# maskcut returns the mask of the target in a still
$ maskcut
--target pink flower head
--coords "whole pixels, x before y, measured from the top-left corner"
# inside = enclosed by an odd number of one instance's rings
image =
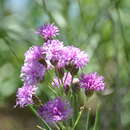
[[[105,87],[104,78],[103,76],[99,76],[96,72],[92,73],[86,74],[81,75],[80,82],[80,84],[81,88],[85,88],[87,90],[97,91],[101,91],[104,90]]]
[[[21,77],[24,82],[29,85],[34,85],[41,81],[42,80],[43,80],[45,72],[46,72],[46,67],[42,64],[38,62],[34,62],[30,63],[24,63],[24,66],[22,66],[21,73],[20,77]]]
[[[58,40],[48,40],[48,41],[44,43],[43,48],[43,55],[46,55],[46,60],[53,61],[57,61],[58,62],[61,56],[63,47],[64,47],[63,42],[62,42]]]
[[[72,114],[72,109],[70,105],[67,101],[64,100],[59,97],[57,98],[56,98],[48,102],[42,106],[38,109],[38,112],[41,117],[42,118],[46,121],[51,123],[55,123],[56,122],[65,120],[69,118]]]
[[[32,98],[34,94],[35,96],[37,88],[38,87],[29,85],[24,85],[23,87],[18,89],[16,97],[17,97],[16,102],[16,106],[20,105],[18,106],[23,107],[24,107],[30,104],[33,104],[33,102]]]
[[[68,47],[64,47],[62,50],[62,54],[60,58],[59,65],[59,66],[63,66],[71,64],[77,67],[77,68],[81,68],[85,66],[87,63],[88,65],[89,59],[87,53],[85,53],[85,52],[80,50],[80,49],[73,46],[66,46]]]
[[[43,58],[42,52],[43,54],[42,49],[42,47],[40,46],[33,46],[29,48],[29,49],[25,54],[25,62],[29,62],[38,61],[38,60]]]
[[[53,37],[57,37],[55,36],[59,34],[59,30],[58,27],[53,24],[44,24],[43,26],[39,27],[37,33],[43,37],[44,38],[46,39],[44,40],[52,39]]]

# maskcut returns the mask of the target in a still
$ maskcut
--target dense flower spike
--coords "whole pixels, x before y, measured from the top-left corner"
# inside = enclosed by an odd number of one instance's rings
[[[16,102],[16,106],[20,105],[18,106],[23,107],[24,107],[30,104],[33,104],[32,96],[36,94],[37,87],[35,86],[28,85],[24,85],[23,87],[18,89],[16,97],[17,97]]]
[[[89,60],[88,56],[85,52],[80,50],[80,49],[73,46],[67,46],[62,49],[62,54],[60,58],[59,65],[59,66],[63,66],[71,64],[73,67],[73,65],[77,67],[77,68],[81,68],[84,67],[87,63],[88,65]]]
[[[105,89],[104,77],[97,74],[96,72],[87,74],[82,74],[79,79],[78,72],[89,63],[89,59],[87,53],[74,46],[65,46],[62,41],[57,40],[52,38],[56,37],[59,33],[59,29],[52,24],[45,24],[39,28],[37,32],[44,40],[43,45],[39,46],[34,46],[30,47],[28,51],[25,53],[25,57],[24,64],[21,69],[21,74],[20,76],[23,82],[23,87],[18,89],[16,96],[16,103],[15,107],[18,106],[22,107],[22,108],[32,104],[33,109],[36,109],[38,115],[41,119],[45,120],[45,124],[48,129],[55,129],[56,126],[60,130],[63,126],[55,123],[66,120],[70,118],[74,112],[74,117],[71,121],[75,119],[75,122],[68,122],[70,123],[63,122],[65,129],[78,129],[77,124],[80,119],[83,120],[80,117],[82,113],[85,108],[85,98],[79,97],[82,96],[82,91],[79,91],[83,88],[84,92],[87,97],[91,96],[95,91],[101,91]],[[59,96],[51,100],[44,104],[42,104],[41,100],[36,94],[37,87],[35,86],[43,80],[46,72],[48,76],[47,78],[47,83],[49,86],[49,88],[44,90],[48,90],[48,92],[52,91],[51,96],[52,97],[57,95]],[[62,95],[67,99],[70,100],[74,107],[74,111],[73,110],[69,102],[61,97],[58,97]],[[55,75],[57,77],[50,77]],[[67,127],[66,125],[71,125]]]
[[[59,31],[58,27],[57,27],[53,24],[44,24],[43,26],[39,27],[37,33],[43,37],[44,39],[45,37],[45,40],[51,39],[60,33],[58,33]]]
[[[48,122],[53,123],[64,120],[68,119],[72,114],[72,109],[70,105],[67,101],[65,101],[59,97],[57,98],[52,100],[48,102],[44,105],[39,108],[38,111],[39,114],[44,120]]]
[[[53,86],[60,87],[61,84],[62,86],[62,81],[65,88],[71,85],[72,75],[69,73],[64,73],[64,76],[61,82],[61,79],[58,80],[58,77],[55,77],[52,83]],[[59,83],[60,81],[60,85]]]
[[[87,90],[97,91],[101,91],[104,90],[105,87],[104,78],[103,76],[99,76],[96,72],[92,73],[86,74],[81,75],[80,82],[81,88],[85,88]]]

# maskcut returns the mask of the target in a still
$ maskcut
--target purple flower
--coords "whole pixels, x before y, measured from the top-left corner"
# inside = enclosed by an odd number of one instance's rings
[[[59,35],[58,31],[59,32],[58,26],[57,28],[54,24],[44,24],[43,26],[39,27],[37,33],[43,37],[46,39],[44,40],[50,39],[56,36],[57,35]]]
[[[73,46],[66,46],[68,47],[64,47],[62,50],[62,54],[59,60],[59,66],[62,66],[63,68],[63,66],[71,64],[72,65],[76,66],[76,68],[81,68],[85,66],[87,63],[88,65],[89,59],[87,53],[85,53],[85,52],[80,50],[80,49]]]
[[[30,62],[28,63],[35,61],[37,61],[43,58],[43,54],[42,56],[43,51],[41,46],[33,46],[29,48],[29,49],[25,54],[25,62]]]
[[[86,74],[81,75],[80,82],[81,88],[85,88],[87,90],[97,91],[101,91],[104,90],[105,87],[104,78],[103,76],[99,76],[96,72],[92,73]]]
[[[46,55],[46,59],[50,61],[52,60],[55,61],[59,61],[59,59],[61,55],[64,44],[63,46],[63,42],[62,42],[58,40],[48,40],[48,41],[44,43],[43,48],[43,54]]]
[[[29,49],[25,54],[25,62],[21,69],[21,74],[20,76],[25,83],[29,85],[34,85],[36,84],[43,79],[46,69],[47,66],[43,63],[40,62],[40,60],[44,60],[43,53],[43,48],[40,46],[34,46],[30,48]]]
[[[70,105],[67,101],[64,100],[59,97],[57,98],[52,100],[41,106],[38,110],[39,115],[46,121],[51,123],[55,123],[56,122],[65,120],[69,118],[72,114],[72,109]]]
[[[43,80],[44,75],[46,71],[46,67],[42,64],[36,61],[37,62],[26,63],[25,62],[23,67],[22,65],[21,74],[20,76],[24,82],[29,85],[34,85],[41,81],[42,80]]]
[[[72,75],[69,73],[64,73],[64,76],[62,80],[64,84],[64,86],[65,88],[71,85]],[[52,82],[52,85],[57,87],[61,87],[59,86],[62,85],[61,79],[60,78],[58,82],[58,77],[55,77],[53,81],[55,82]],[[60,85],[59,83],[60,81]]]
[[[36,94],[37,87],[35,86],[28,85],[24,85],[23,87],[18,89],[16,96],[17,97],[16,102],[16,106],[20,105],[18,106],[23,107],[24,107],[30,104],[33,104],[32,96]]]

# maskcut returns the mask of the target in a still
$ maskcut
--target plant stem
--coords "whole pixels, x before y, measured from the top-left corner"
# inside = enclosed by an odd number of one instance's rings
[[[60,130],[60,128],[56,123],[54,124],[57,129],[58,130]]]
[[[37,112],[33,107],[32,105],[29,105],[30,108],[33,113],[42,121],[49,130],[52,130],[50,126],[45,122],[47,121],[45,121],[39,116]]]
[[[41,130],[47,130],[41,127],[42,126],[37,125],[36,127],[40,129]]]
[[[89,121],[91,108],[88,108],[87,118],[87,122],[86,125],[87,123],[86,128],[85,130],[88,130]]]
[[[58,96],[57,92],[49,85],[48,84],[48,88],[57,96]]]
[[[95,121],[94,125],[93,130],[96,130],[98,121],[99,115],[99,105],[97,105],[96,114]]]
[[[80,119],[84,109],[84,105],[83,107],[80,111],[76,120],[72,129],[73,130],[75,130],[75,128],[77,125]]]
[[[69,72],[67,71],[64,81],[63,81],[65,85],[65,83]]]

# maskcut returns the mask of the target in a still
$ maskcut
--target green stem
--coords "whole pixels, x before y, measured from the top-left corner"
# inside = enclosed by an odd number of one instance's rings
[[[48,88],[57,96],[58,96],[57,92],[49,85],[48,84]]]
[[[64,85],[65,83],[69,72],[67,71],[64,81]]]
[[[39,116],[37,112],[33,107],[32,105],[29,105],[30,108],[33,113],[42,121],[49,130],[52,130],[50,126],[45,122],[47,121],[45,121]]]
[[[41,130],[47,130],[41,127],[42,126],[37,125],[36,127],[40,129]]]
[[[96,130],[99,117],[99,106],[98,104],[96,111],[95,123],[94,124],[93,130]]]
[[[54,124],[57,129],[58,130],[60,130],[60,128],[56,123]]]
[[[86,130],[88,130],[89,121],[91,108],[88,109],[87,117]]]
[[[72,129],[73,130],[75,130],[75,128],[77,125],[80,119],[84,109],[84,105],[83,107],[79,113],[77,118]]]

